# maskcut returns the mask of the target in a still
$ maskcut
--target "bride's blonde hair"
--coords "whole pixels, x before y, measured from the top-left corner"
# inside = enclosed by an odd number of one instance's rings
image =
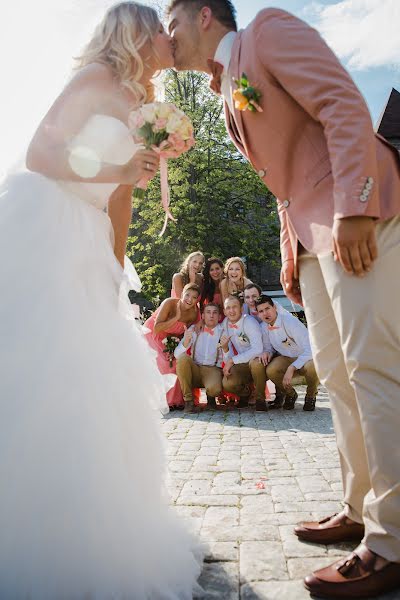
[[[153,83],[146,87],[139,83],[144,70],[144,64],[139,52],[142,47],[148,44],[150,51],[154,53],[153,40],[160,25],[160,20],[156,12],[153,8],[134,2],[126,1],[114,5],[106,13],[102,21],[97,27],[92,38],[78,58],[76,68],[81,68],[89,64],[98,63],[108,65],[123,87],[127,89],[133,94],[135,103],[154,101],[154,88]]]

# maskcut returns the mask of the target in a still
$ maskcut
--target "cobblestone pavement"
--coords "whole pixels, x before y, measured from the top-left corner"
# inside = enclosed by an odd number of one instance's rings
[[[208,545],[208,551],[200,582],[204,590],[204,599],[243,600],[301,600],[311,598],[302,585],[302,578],[315,568],[325,566],[355,548],[353,544],[326,546],[300,542],[292,532],[294,524],[301,520],[317,519],[339,511],[342,491],[338,458],[328,398],[325,391],[319,393],[316,412],[308,413],[301,409],[305,389],[301,387],[294,412],[281,410],[264,413],[237,410],[232,412],[208,411],[201,414],[187,415],[174,411],[161,422],[168,443],[169,467],[169,491],[177,511]],[[381,600],[400,600],[400,591],[382,596]]]

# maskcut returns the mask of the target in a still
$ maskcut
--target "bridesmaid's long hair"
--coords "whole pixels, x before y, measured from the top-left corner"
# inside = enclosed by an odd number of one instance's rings
[[[217,263],[223,270],[224,266],[223,261],[216,257],[212,257],[207,259],[203,274],[204,276],[203,291],[201,301],[202,304],[206,299],[208,302],[212,302],[216,289],[215,282],[210,275],[210,270],[213,264]]]
[[[155,52],[153,45],[153,40],[160,26],[160,21],[156,12],[153,8],[135,2],[127,1],[113,5],[106,13],[103,19],[96,29],[91,39],[77,59],[76,69],[78,69],[93,63],[99,63],[109,66],[115,76],[123,87],[132,93],[136,105],[145,102],[150,102],[154,100],[154,87],[151,83],[148,89],[139,83],[144,70],[144,64],[139,52],[142,47],[148,44],[151,52]]]
[[[185,259],[180,268],[179,272],[181,276],[183,285],[185,286],[190,280],[189,269],[190,263],[192,259],[198,256],[202,258],[204,263],[204,256],[202,252],[200,251],[197,251],[190,253]]]

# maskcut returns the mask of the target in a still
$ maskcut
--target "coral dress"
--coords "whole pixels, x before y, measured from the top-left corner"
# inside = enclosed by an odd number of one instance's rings
[[[186,329],[186,324],[182,322],[178,321],[166,331],[155,334],[154,327],[160,308],[160,306],[146,321],[143,326],[144,336],[151,348],[155,350],[157,354],[157,364],[160,372],[164,377],[166,389],[169,389],[166,393],[166,399],[169,407],[177,407],[185,405],[180,385],[176,375],[176,361],[174,360],[171,368],[168,353],[164,352],[165,348],[163,341],[168,335],[176,336],[182,338]]]

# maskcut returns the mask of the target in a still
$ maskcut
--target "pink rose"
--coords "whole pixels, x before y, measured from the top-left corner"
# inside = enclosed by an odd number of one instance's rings
[[[157,118],[154,124],[154,129],[160,131],[166,128],[167,123],[167,119],[163,118]]]

